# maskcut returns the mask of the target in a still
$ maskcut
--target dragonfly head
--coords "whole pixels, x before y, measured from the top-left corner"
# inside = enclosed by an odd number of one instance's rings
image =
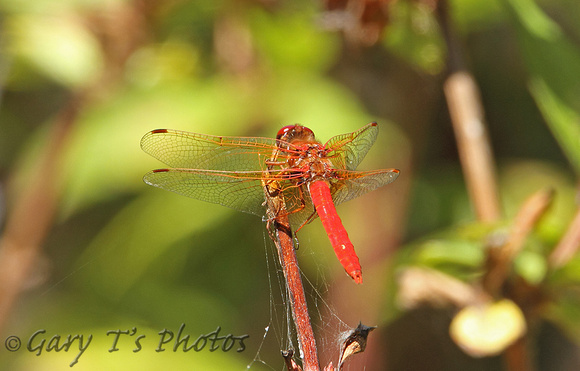
[[[293,125],[289,125],[282,128],[278,131],[276,138],[280,140],[294,144],[305,143],[316,143],[315,135],[312,130],[304,126],[297,124]]]

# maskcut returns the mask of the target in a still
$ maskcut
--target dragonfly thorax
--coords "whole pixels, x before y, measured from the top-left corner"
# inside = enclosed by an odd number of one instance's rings
[[[292,168],[297,169],[302,173],[301,182],[307,182],[331,176],[333,171],[331,162],[326,156],[326,151],[323,145],[317,143],[313,144],[307,144],[301,147],[301,156],[294,158],[290,161]]]

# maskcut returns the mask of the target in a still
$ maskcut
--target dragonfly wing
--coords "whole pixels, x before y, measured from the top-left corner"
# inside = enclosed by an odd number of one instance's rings
[[[362,172],[358,171],[339,170],[335,172],[336,178],[330,181],[330,185],[333,201],[335,205],[351,200],[392,182],[399,176],[399,170],[395,169],[385,169],[387,170],[366,171]]]
[[[329,150],[326,157],[330,158],[335,168],[340,169],[355,170],[360,163],[364,158],[374,143],[378,135],[378,127],[377,123],[370,123],[357,131],[352,133],[339,135],[332,138],[325,144],[325,148]]]
[[[264,161],[270,157],[277,144],[277,139],[256,137],[232,137],[207,135],[167,129],[158,129],[148,133],[141,139],[141,147],[145,152],[172,167],[229,171],[255,171],[264,169]]]
[[[264,194],[261,180],[263,176],[263,172],[243,171],[236,172],[222,171],[179,169],[159,169],[149,172],[144,176],[144,180],[147,184],[199,200],[222,205],[236,210],[261,216],[265,215]]]

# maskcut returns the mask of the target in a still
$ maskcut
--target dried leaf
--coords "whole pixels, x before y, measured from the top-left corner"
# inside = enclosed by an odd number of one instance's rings
[[[375,329],[377,327],[369,327],[360,323],[354,330],[353,329],[347,337],[343,342],[341,348],[341,354],[338,366],[338,370],[341,370],[343,364],[345,359],[355,354],[360,353],[364,351],[366,347],[367,339],[369,332]]]

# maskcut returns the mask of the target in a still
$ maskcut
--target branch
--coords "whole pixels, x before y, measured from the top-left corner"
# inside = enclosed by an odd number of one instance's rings
[[[555,269],[562,267],[577,253],[580,248],[580,209],[579,209],[565,234],[551,253],[548,259],[550,266]]]
[[[448,13],[448,6],[445,0],[440,0],[437,14],[445,39],[448,52],[448,75],[444,84],[444,91],[448,105],[467,188],[478,220],[484,222],[492,222],[498,220],[501,215],[499,198],[496,184],[495,167],[492,151],[484,119],[483,106],[477,85],[472,75],[466,70],[461,51],[461,47],[453,32]]]
[[[513,261],[522,249],[527,238],[545,212],[552,200],[554,192],[550,189],[543,189],[535,193],[527,199],[516,215],[512,228],[506,242],[500,248],[496,249],[491,248],[489,252],[486,271],[484,277],[482,278],[483,286],[487,292],[493,296],[498,296],[503,285],[508,276]]]
[[[22,290],[40,254],[44,240],[52,225],[53,219],[58,207],[57,183],[59,174],[58,167],[68,136],[82,109],[118,83],[123,76],[123,71],[127,60],[143,41],[142,30],[146,29],[144,22],[146,18],[143,12],[147,10],[142,1],[134,0],[108,10],[104,13],[96,13],[84,19],[90,26],[90,30],[99,38],[106,65],[102,68],[101,76],[85,86],[80,87],[71,93],[72,96],[56,117],[47,140],[28,183],[16,196],[12,205],[0,243],[0,333],[19,294]]]
[[[474,78],[467,70],[463,58],[462,48],[454,34],[449,15],[449,6],[446,0],[440,0],[438,4],[437,15],[446,43],[448,54],[448,75],[444,84],[444,89],[456,138],[458,150],[469,195],[478,220],[482,222],[494,222],[501,218],[500,204],[496,178],[494,160],[487,130],[484,119],[484,112],[479,91]],[[514,346],[507,349],[504,353],[504,359],[509,371],[523,371],[532,369],[529,354],[523,339]],[[502,263],[497,265],[500,274],[499,278],[492,277],[491,269],[486,276],[491,280],[488,287],[493,291],[497,290],[498,282],[504,282],[505,276],[506,262],[512,259],[504,259]],[[521,241],[515,241],[503,251],[508,251],[510,256],[521,247]],[[528,234],[525,230],[523,235]]]
[[[26,185],[16,197],[11,211],[8,216],[6,225],[0,243],[0,333],[1,333],[18,296],[25,286],[28,279],[40,254],[42,244],[51,226],[57,205],[58,197],[56,187],[59,174],[57,170],[66,141],[71,128],[75,122],[79,112],[85,103],[84,95],[79,94],[72,97],[66,106],[61,110],[54,123],[50,135],[45,144],[42,155],[40,155],[34,171]]]
[[[299,347],[302,358],[304,371],[320,371],[315,340],[311,324],[302,282],[292,238],[292,233],[284,200],[280,197],[270,197],[267,189],[265,190],[268,216],[269,220],[273,220],[272,224],[273,226],[275,235],[273,239],[277,247],[281,265],[284,275],[289,296],[293,319],[297,333]]]

